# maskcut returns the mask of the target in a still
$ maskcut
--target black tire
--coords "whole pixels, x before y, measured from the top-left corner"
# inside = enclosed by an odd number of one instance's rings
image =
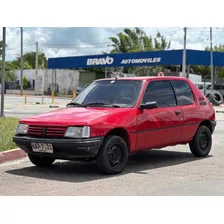
[[[206,95],[205,95],[208,100],[210,100],[211,93],[206,93]]]
[[[111,175],[113,174],[117,174],[123,172],[128,160],[128,149],[127,145],[124,140],[120,137],[111,135],[106,137],[101,147],[97,156],[96,162],[99,169],[102,173]]]
[[[210,101],[213,105],[218,106],[223,103],[223,97],[221,93],[217,91],[213,91],[210,95]]]
[[[195,157],[206,157],[209,153],[211,149],[212,145],[212,136],[211,132],[207,126],[201,125],[198,129],[192,141],[189,145],[192,153]]]
[[[53,164],[55,160],[54,158],[46,157],[35,156],[30,154],[28,154],[29,160],[35,165],[39,167],[47,167]]]

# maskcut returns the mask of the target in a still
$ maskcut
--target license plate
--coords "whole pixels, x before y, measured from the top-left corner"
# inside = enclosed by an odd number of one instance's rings
[[[31,143],[32,148],[33,152],[38,152],[49,153],[53,153],[53,148],[52,144],[42,143]]]

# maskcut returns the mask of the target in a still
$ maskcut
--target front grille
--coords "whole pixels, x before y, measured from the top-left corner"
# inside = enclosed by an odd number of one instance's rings
[[[63,137],[65,133],[66,129],[66,127],[54,126],[49,127],[49,126],[30,125],[28,129],[28,134],[29,136],[46,137]]]

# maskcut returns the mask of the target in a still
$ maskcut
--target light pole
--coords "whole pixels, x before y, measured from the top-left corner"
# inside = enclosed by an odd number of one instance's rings
[[[211,91],[213,91],[214,87],[214,81],[213,66],[213,53],[212,38],[212,27],[210,27],[210,58],[211,72]]]
[[[1,112],[0,116],[3,117],[4,117],[4,100],[5,84],[5,55],[6,39],[6,27],[3,27],[3,39],[2,54],[2,67],[1,82]]]
[[[21,69],[21,74],[20,81],[21,83],[20,88],[21,96],[23,96],[23,27],[21,27],[21,59],[20,63]]]
[[[186,77],[186,41],[187,31],[187,27],[184,27],[184,42],[183,53],[183,57],[182,61],[183,59],[182,64],[182,76],[185,77]]]

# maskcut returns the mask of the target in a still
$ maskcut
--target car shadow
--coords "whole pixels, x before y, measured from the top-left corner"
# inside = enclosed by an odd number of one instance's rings
[[[20,169],[6,170],[8,171],[4,171],[9,174],[42,179],[70,182],[86,182],[99,179],[109,178],[115,175],[104,175],[100,174],[95,162],[88,163],[82,162],[67,161],[59,162],[56,161],[51,167],[46,168],[42,168],[34,166],[25,167]],[[119,174],[120,176],[131,173],[144,174],[150,173],[150,170],[165,167],[173,166],[177,166],[181,164],[193,162],[197,162],[197,160],[206,159],[204,158],[195,158],[191,153],[183,152],[170,151],[160,150],[150,150],[148,151],[139,152],[138,154],[129,156],[129,160],[127,165],[123,173]],[[205,158],[212,157],[210,155]]]

